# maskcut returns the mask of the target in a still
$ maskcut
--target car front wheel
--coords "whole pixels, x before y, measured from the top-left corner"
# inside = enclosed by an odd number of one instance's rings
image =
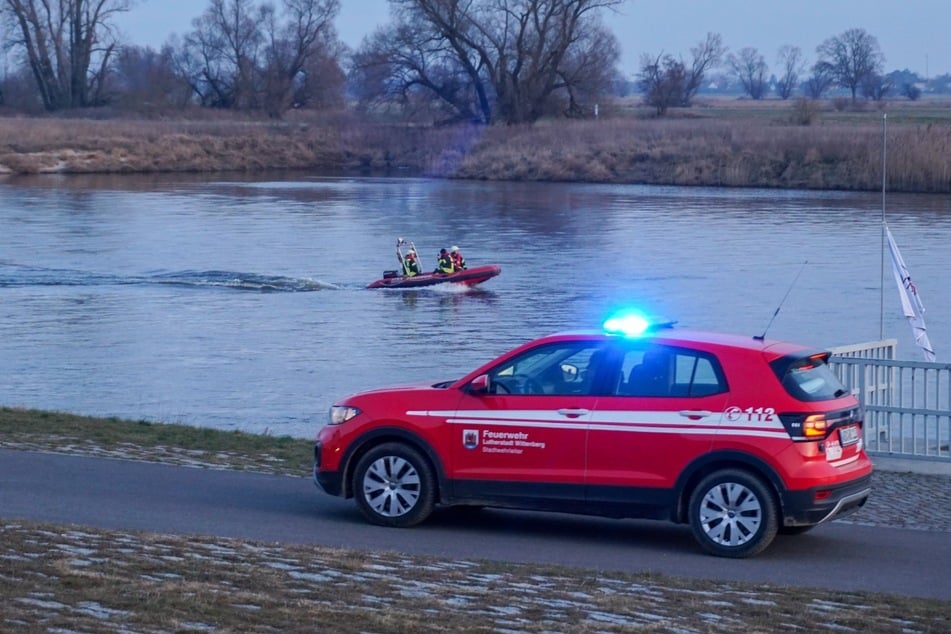
[[[693,492],[689,502],[689,520],[694,537],[706,551],[715,555],[734,558],[748,557],[760,553],[772,542],[778,530],[777,505],[769,490],[760,478],[742,470],[726,469],[712,474],[703,479]]]
[[[432,469],[429,464],[417,450],[400,443],[386,443],[370,450],[360,459],[354,471],[353,486],[354,495],[358,506],[368,520],[374,524],[392,527],[410,527],[423,521],[432,513],[435,503],[435,480]]]

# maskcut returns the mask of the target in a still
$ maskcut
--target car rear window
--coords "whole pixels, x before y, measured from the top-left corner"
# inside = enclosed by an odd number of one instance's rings
[[[810,402],[837,399],[849,393],[829,366],[827,362],[829,354],[823,353],[800,358],[784,358],[773,362],[773,368],[787,392],[798,400]]]

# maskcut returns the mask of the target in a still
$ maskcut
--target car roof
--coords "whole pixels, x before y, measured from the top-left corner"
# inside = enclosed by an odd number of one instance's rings
[[[648,332],[643,335],[629,337],[619,334],[607,333],[601,330],[587,329],[558,332],[535,340],[534,344],[545,340],[590,339],[643,341],[674,346],[688,344],[692,347],[710,348],[715,347],[740,349],[778,356],[820,352],[813,347],[784,341],[765,339],[750,335],[743,335],[697,330],[664,328]]]

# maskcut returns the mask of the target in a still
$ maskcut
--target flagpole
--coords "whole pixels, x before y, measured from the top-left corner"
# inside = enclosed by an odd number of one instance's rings
[[[887,114],[883,112],[882,141],[882,198],[881,221],[881,239],[880,286],[880,340],[884,340],[884,290],[885,268],[885,244],[886,238],[885,203],[886,181],[886,137]]]
[[[927,335],[924,315],[925,311],[916,287],[885,219],[886,165],[886,136],[887,115],[883,114],[882,151],[882,208],[881,217],[883,247],[882,252],[882,279],[880,337],[884,341],[884,245],[887,240],[893,274],[898,289],[904,315],[911,325],[916,345],[920,348],[927,362],[935,362],[935,353]]]

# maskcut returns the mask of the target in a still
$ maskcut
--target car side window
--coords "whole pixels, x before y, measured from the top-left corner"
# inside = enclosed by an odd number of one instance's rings
[[[622,366],[622,373],[626,379],[618,385],[617,394],[622,395],[645,397],[700,397],[725,392],[727,388],[723,373],[716,358],[711,355],[696,351],[657,345],[652,345],[643,349],[630,349],[625,355]]]
[[[530,350],[489,371],[489,393],[502,395],[581,395],[590,393],[599,359],[598,351],[601,346],[599,342],[576,341],[551,344]]]
[[[688,354],[678,353],[676,357],[675,375],[672,385],[672,396],[702,397],[725,392],[727,388],[723,375],[714,357],[696,354]]]

